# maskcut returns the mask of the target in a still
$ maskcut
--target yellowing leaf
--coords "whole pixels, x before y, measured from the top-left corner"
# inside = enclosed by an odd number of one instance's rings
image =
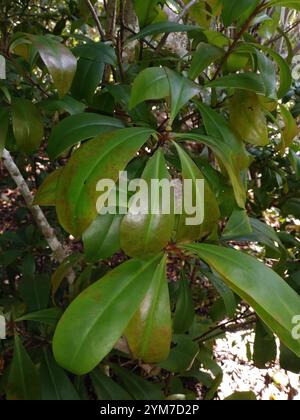
[[[166,257],[164,257],[153,274],[152,280],[149,288],[139,308],[126,329],[125,334],[128,344],[134,358],[142,360],[147,363],[157,363],[163,361],[168,357],[170,349],[172,332],[170,303],[168,285],[166,275]]]
[[[254,92],[250,92],[237,90],[230,101],[230,121],[232,127],[244,141],[257,146],[266,146],[269,142],[266,118],[258,97]]]

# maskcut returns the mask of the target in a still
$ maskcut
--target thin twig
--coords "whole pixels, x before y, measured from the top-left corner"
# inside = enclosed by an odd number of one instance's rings
[[[182,20],[188,12],[191,7],[195,4],[196,4],[198,0],[191,0],[183,9],[179,15],[178,16],[176,20],[177,23],[181,21],[179,20]]]
[[[197,3],[197,0],[191,0],[183,9],[179,14],[176,19],[175,22],[178,23],[183,19],[188,12],[191,7]],[[160,51],[165,44],[168,38],[169,34],[170,33],[166,33],[162,38],[156,48],[157,51]]]
[[[300,20],[297,20],[297,21],[284,31],[283,32],[283,33],[276,36],[277,37],[272,38],[267,42],[267,46],[277,41],[283,37],[288,33],[292,31],[294,29],[300,24]]]
[[[227,61],[227,60],[234,50],[236,46],[244,34],[248,29],[252,21],[256,16],[257,15],[267,7],[268,3],[263,3],[258,5],[251,14],[245,22],[240,30],[237,34],[232,43],[223,57],[223,58],[219,64],[212,80],[213,81],[217,78],[223,66]]]
[[[96,11],[93,6],[90,0],[85,0],[88,7],[92,15],[97,27],[98,31],[100,35],[101,40],[104,42],[105,40],[105,32],[102,27],[101,23],[96,12]]]

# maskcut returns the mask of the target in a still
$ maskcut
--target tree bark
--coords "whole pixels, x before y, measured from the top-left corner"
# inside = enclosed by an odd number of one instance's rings
[[[3,159],[4,165],[20,191],[23,197],[28,209],[29,209],[37,225],[41,231],[45,238],[51,250],[52,250],[54,259],[58,262],[61,263],[66,259],[68,255],[63,246],[58,239],[53,229],[50,225],[40,207],[36,205],[33,205],[33,196],[25,180],[9,152],[4,148],[3,155]],[[73,282],[75,277],[74,272],[69,272],[68,279],[69,283]]]

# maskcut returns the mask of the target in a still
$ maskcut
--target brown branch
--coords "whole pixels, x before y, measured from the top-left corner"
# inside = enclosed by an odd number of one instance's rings
[[[105,41],[105,33],[103,29],[100,21],[96,12],[96,11],[93,6],[90,0],[85,0],[88,7],[92,15],[97,27],[100,37],[103,42]]]
[[[56,236],[54,231],[47,220],[43,212],[39,206],[33,204],[33,196],[26,182],[19,169],[16,165],[12,157],[8,151],[4,148],[3,155],[3,159],[4,165],[20,191],[28,208],[32,215],[37,225],[43,234],[49,246],[53,253],[54,258],[57,262],[61,263],[67,258],[67,254],[63,246],[60,242]],[[74,273],[70,271],[68,278],[69,283],[73,282],[75,277]]]

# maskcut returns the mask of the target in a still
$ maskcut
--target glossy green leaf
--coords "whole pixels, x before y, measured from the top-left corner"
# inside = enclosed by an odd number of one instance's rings
[[[283,344],[281,342],[280,347],[280,367],[283,369],[296,374],[300,374],[300,357],[298,357],[292,352]]]
[[[97,215],[97,201],[101,195],[97,190],[97,186],[99,181],[104,178],[117,182],[119,174],[134,157],[136,153],[150,137],[154,131],[146,128],[127,128],[102,135],[88,142],[72,155],[66,166],[65,166],[59,181],[56,198],[56,208],[58,217],[61,224],[66,230],[76,237],[82,234],[90,225],[95,219]]]
[[[15,335],[13,360],[10,368],[6,390],[6,400],[40,400],[40,387],[39,380],[36,368],[29,356],[20,339],[17,335]]]
[[[160,367],[169,371],[176,373],[182,373],[186,371],[192,364],[196,356],[199,351],[199,345],[189,337],[190,336],[183,334],[173,336],[174,345],[172,348],[168,358],[166,361],[160,363]]]
[[[191,65],[189,71],[189,77],[193,80],[197,78],[208,66],[214,63],[224,55],[224,51],[220,48],[213,45],[202,42],[197,46],[197,50],[193,53]]]
[[[83,103],[75,99],[71,96],[68,95],[61,99],[55,98],[49,98],[39,103],[41,109],[48,113],[52,114],[57,111],[61,113],[67,112],[71,115],[75,115],[78,114],[83,113],[87,106]]]
[[[298,125],[296,121],[289,110],[283,105],[280,105],[280,110],[285,126],[282,132],[283,147],[289,147],[292,145],[293,141],[298,135],[300,131]]]
[[[147,0],[143,1],[137,0],[133,0],[135,11],[138,17],[140,27],[142,28],[146,26],[147,25],[151,24],[156,17],[158,13],[158,11],[157,7],[160,2],[161,4],[160,0]]]
[[[174,224],[174,216],[172,206],[168,199],[163,188],[156,189],[151,182],[153,180],[171,180],[162,151],[158,150],[148,162],[141,177],[147,184],[148,188],[148,202],[139,202],[141,196],[139,190],[132,198],[132,203],[129,203],[129,209],[121,224],[121,245],[126,254],[132,257],[152,255],[161,251],[168,243],[171,238]],[[164,208],[164,204],[169,205],[169,213]],[[141,200],[145,199],[142,196]]]
[[[183,212],[178,218],[178,222],[176,232],[176,238],[177,242],[192,241],[197,239],[201,239],[206,236],[212,231],[220,217],[219,208],[215,197],[210,188],[208,183],[204,178],[200,170],[194,162],[182,148],[175,143],[174,143],[180,158],[182,175],[183,180],[192,180],[192,190],[191,188],[192,197],[188,197],[194,205],[203,199],[202,207],[204,219],[200,224],[195,225],[191,224],[187,225],[187,218],[192,218],[196,217],[196,209],[194,214],[188,215],[183,208]],[[197,180],[204,180],[204,198],[201,193],[201,188],[198,184]],[[183,189],[183,194],[185,194],[184,187]]]
[[[267,327],[262,322],[258,320],[256,324],[255,333],[254,350],[253,355],[253,359],[255,366],[262,369],[266,368],[267,364],[276,360],[277,351],[277,347],[274,335],[271,330]]]
[[[116,103],[121,105],[124,111],[128,113],[133,121],[138,122],[147,123],[151,126],[156,127],[156,120],[152,113],[150,109],[151,107],[147,103],[143,102],[139,103],[137,106],[132,109],[129,109],[130,100],[131,96],[131,86],[123,84],[114,84],[116,85],[111,85],[106,88],[113,97]]]
[[[170,116],[170,125],[172,125],[175,118],[179,112],[182,107],[187,104],[188,101],[198,94],[200,90],[200,86],[193,82],[189,79],[181,75],[170,69],[165,68],[170,88],[170,99],[171,103]]]
[[[112,368],[114,372],[118,377],[121,381],[128,393],[136,400],[162,400],[163,396],[158,386],[135,374],[124,368],[118,366],[114,364]]]
[[[45,36],[32,35],[28,36],[33,43],[34,46],[38,51],[42,60],[43,61],[52,77],[55,86],[60,96],[63,97],[67,94],[71,87],[76,70],[77,64],[77,60],[69,49],[52,38]]]
[[[0,158],[2,157],[3,149],[4,151],[7,136],[8,132],[9,124],[9,114],[8,109],[4,108],[3,107],[0,111]]]
[[[174,332],[177,334],[182,334],[188,331],[192,324],[195,317],[194,303],[190,286],[188,280],[182,275],[180,280],[178,294],[174,316],[173,323]]]
[[[169,83],[165,69],[161,67],[151,67],[153,68],[148,68],[140,72],[136,78],[133,83],[132,88],[131,96],[129,105],[130,109],[135,108],[138,104],[147,100],[156,100],[164,98],[170,96],[170,90]]]
[[[80,399],[78,393],[66,373],[59,367],[54,359],[52,354],[50,350],[44,349],[42,358],[41,363],[40,372],[41,382],[42,400],[50,400],[54,401],[61,400],[66,400],[71,401]]]
[[[128,392],[112,379],[103,373],[99,369],[95,369],[90,375],[92,380],[93,387],[96,393],[98,400],[104,400],[108,401],[119,400],[119,401],[132,400],[132,399]]]
[[[293,338],[291,332],[293,328],[293,319],[299,313],[300,301],[300,297],[272,270],[254,258],[233,249],[219,247],[214,245],[200,244],[195,245],[185,245],[185,249],[195,253],[221,275],[225,282],[243,299],[251,305],[258,315],[269,328],[295,353],[300,357],[300,339],[297,340]]]
[[[11,110],[12,114],[12,118],[13,130],[16,141],[20,149],[26,153],[30,154],[38,149],[42,141],[44,133],[43,124],[41,116],[36,106],[30,101],[26,99],[18,98],[14,98],[12,102],[12,106]]]
[[[98,60],[92,60],[85,58],[79,58],[77,66],[77,70],[73,82],[71,91],[73,96],[78,99],[85,99],[89,102],[91,102],[96,89],[100,83],[103,77],[105,66],[105,62]]]
[[[57,158],[62,153],[71,147],[82,141],[92,138],[103,133],[113,131],[119,128],[124,128],[123,122],[115,118],[92,113],[82,113],[80,114],[70,116],[64,119],[54,127],[50,136],[47,152],[52,159]]]
[[[230,178],[234,191],[237,203],[239,207],[244,208],[246,199],[246,193],[244,184],[241,175],[241,171],[243,171],[250,165],[249,156],[242,141],[235,134],[231,129],[224,117],[204,104],[198,104],[204,123],[206,130],[210,137],[204,136],[197,133],[185,133],[176,135],[177,138],[188,139],[201,142],[211,148],[225,168]]]
[[[95,262],[101,259],[105,259],[110,257],[119,250],[121,249],[120,238],[120,227],[123,217],[122,215],[116,214],[108,214],[104,215],[98,215],[88,228],[83,234],[84,252],[86,257],[89,262]]]
[[[236,209],[232,214],[227,223],[222,234],[222,239],[228,240],[231,239],[252,233],[252,228],[246,211],[241,209]]]
[[[255,234],[259,241],[260,241],[266,245],[272,247],[272,242],[274,245],[274,243],[278,245],[281,250],[282,251],[286,250],[278,235],[274,228],[273,228],[267,224],[258,219],[250,218],[250,223],[253,229],[254,234]]]
[[[214,271],[213,273],[205,273],[205,275],[211,282],[222,299],[223,300],[226,311],[228,317],[233,318],[235,314],[235,312],[237,308],[237,301],[234,294],[230,288],[225,284],[223,280],[219,275],[219,274]]]
[[[168,284],[166,274],[166,257],[164,257],[153,274],[152,280],[149,288],[143,300],[134,316],[127,327],[125,333],[126,338],[133,357],[136,359],[142,360],[147,363],[157,363],[163,361],[168,357],[170,350],[172,333],[171,314]]]
[[[206,87],[217,88],[222,88],[226,89],[229,88],[233,88],[252,91],[262,95],[266,96],[266,89],[261,76],[257,74],[253,73],[241,73],[237,74],[232,74],[221,77],[214,81],[205,84]]]
[[[146,38],[144,37],[152,36],[160,34],[164,34],[174,32],[188,32],[197,30],[197,27],[196,27],[192,25],[187,25],[181,24],[174,22],[166,21],[164,22],[160,22],[149,25],[144,28],[138,33],[129,38],[128,42],[136,40]],[[198,29],[200,30],[199,26]]]
[[[38,311],[31,313],[26,314],[22,316],[15,320],[15,322],[27,321],[31,321],[38,322],[42,324],[51,326],[55,326],[59,319],[62,313],[62,309],[54,307],[56,308],[51,308]]]
[[[84,291],[72,302],[63,315],[59,322],[53,338],[53,349],[56,360],[61,366],[74,373],[81,375],[90,372],[110,352],[117,341],[121,336],[135,313],[150,286],[153,273],[157,267],[158,256],[147,261],[137,260],[130,260],[120,265]]]
[[[264,54],[257,50],[256,54],[258,65],[259,70],[263,83],[265,87],[265,96],[269,97],[270,98],[275,99],[277,98],[276,89],[276,67],[275,67],[273,62]]]
[[[34,199],[34,205],[45,206],[55,206],[56,204],[56,191],[58,183],[60,177],[62,172],[62,168],[59,168],[55,170],[55,171],[48,175],[41,185],[39,187]]]
[[[223,21],[226,27],[231,25],[234,21],[238,20],[242,14],[250,10],[252,10],[253,6],[254,5],[258,3],[258,0],[222,0],[223,5],[222,16]]]
[[[257,146],[266,146],[269,142],[268,132],[266,118],[259,99],[257,95],[253,92],[237,90],[230,101],[230,119],[232,127],[244,141]]]
[[[113,65],[113,66],[117,64],[117,59],[116,54],[114,48],[110,45],[105,43],[99,42],[86,42],[88,43],[75,47],[72,52],[77,56],[81,58],[88,59],[94,61],[100,61],[107,64]]]

